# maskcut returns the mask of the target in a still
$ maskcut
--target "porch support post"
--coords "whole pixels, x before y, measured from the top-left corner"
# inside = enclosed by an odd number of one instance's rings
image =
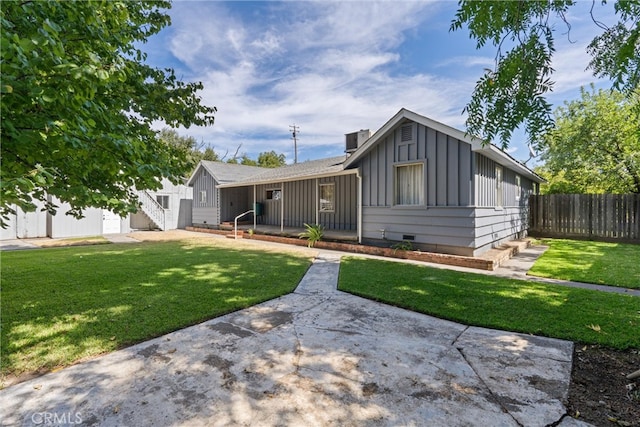
[[[320,222],[319,217],[319,181],[317,177],[315,180],[315,211],[316,215],[315,223],[319,225]]]
[[[358,168],[356,173],[357,181],[357,235],[358,243],[361,244],[362,242],[362,210],[363,209],[362,202],[362,185],[363,187],[362,177],[360,172],[360,168]]]
[[[254,216],[253,214],[254,222],[253,228],[255,232],[255,230],[257,226],[256,204],[257,203],[256,196],[256,186],[254,183],[253,190],[253,204],[252,208],[254,211]]]
[[[281,233],[283,233],[284,229],[284,189],[285,183],[283,182],[281,186],[281,194],[280,192],[281,197],[280,200],[281,204],[280,209],[281,207],[281,219],[280,217],[281,223]]]

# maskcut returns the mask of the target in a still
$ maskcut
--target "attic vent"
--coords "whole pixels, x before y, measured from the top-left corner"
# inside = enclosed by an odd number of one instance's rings
[[[411,125],[403,125],[401,129],[401,142],[405,142],[410,141],[413,139],[413,126]]]

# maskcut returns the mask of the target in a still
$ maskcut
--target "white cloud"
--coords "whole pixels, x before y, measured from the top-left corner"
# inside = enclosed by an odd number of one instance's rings
[[[300,127],[300,152],[309,158],[340,154],[343,149],[343,134],[364,128],[377,129],[403,106],[463,130],[465,117],[461,113],[479,76],[478,67],[493,67],[493,57],[461,54],[453,50],[449,59],[431,65],[435,74],[429,74],[426,69],[403,73],[407,58],[401,52],[404,43],[426,26],[442,27],[443,19],[453,18],[438,13],[446,4],[439,2],[384,2],[318,2],[250,3],[196,2],[176,2],[171,10],[172,24],[166,34],[169,41],[166,46],[187,73],[185,79],[203,82],[205,89],[200,93],[205,104],[218,106],[214,127],[188,129],[185,133],[211,144],[219,151],[234,151],[238,144],[253,157],[262,151],[275,150],[293,158],[289,127],[294,123]],[[556,87],[554,97],[565,96],[589,81],[590,73],[583,71],[589,60],[583,48],[591,38],[575,30],[573,36],[577,43],[571,44],[559,40],[562,36],[557,33],[558,47],[554,60]],[[422,41],[431,49],[441,48],[437,39]],[[457,74],[446,74],[453,68]]]
[[[424,22],[428,12],[439,5],[423,2],[390,2],[372,3],[350,2],[286,2],[286,15],[281,12],[282,3],[274,6],[278,21],[246,21],[246,15],[237,15],[219,3],[176,3],[172,12],[173,30],[169,47],[174,56],[193,71],[193,79],[204,82],[203,100],[208,104],[217,106],[216,123],[212,128],[187,130],[189,134],[210,143],[222,151],[243,144],[242,150],[251,153],[273,149],[285,151],[292,158],[288,127],[295,122],[301,129],[301,148],[305,150],[335,144],[335,154],[343,150],[343,134],[366,127],[375,130],[403,106],[450,123],[463,124],[458,110],[452,110],[451,98],[464,96],[464,84],[423,74],[419,75],[395,76],[389,74],[387,67],[396,64],[400,57],[395,50],[404,40],[404,32]]]
[[[483,68],[493,68],[495,64],[495,59],[490,57],[482,56],[470,56],[454,56],[438,63],[435,66],[439,68],[444,67],[455,65],[467,68],[471,67],[475,68],[479,66]]]

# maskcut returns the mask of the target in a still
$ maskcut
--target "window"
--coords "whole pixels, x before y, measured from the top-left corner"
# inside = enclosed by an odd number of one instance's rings
[[[521,184],[521,177],[518,175],[516,175],[516,198],[515,196],[516,201],[519,201],[521,198],[521,190],[522,192]]]
[[[396,190],[395,199],[396,205],[424,205],[424,164],[411,164],[409,165],[400,165],[395,167],[396,175]]]
[[[201,191],[200,192],[200,196],[199,201],[200,199],[200,204],[206,204],[207,202],[207,191],[205,190]]]
[[[496,192],[496,200],[495,207],[503,207],[503,170],[501,166],[495,166]]]
[[[167,195],[157,195],[156,198],[156,200],[160,206],[164,209],[169,209],[169,196]]]
[[[319,188],[320,204],[320,212],[333,212],[335,208],[335,186],[334,182],[329,184],[320,184]]]
[[[281,190],[279,189],[274,189],[272,190],[267,190],[266,193],[266,199],[269,200],[280,200],[281,198]]]

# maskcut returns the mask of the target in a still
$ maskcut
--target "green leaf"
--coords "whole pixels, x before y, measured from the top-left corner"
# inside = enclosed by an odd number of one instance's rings
[[[139,50],[148,37],[159,32],[171,22],[165,11],[171,4],[167,1],[149,2],[39,1],[25,2],[7,1],[2,4],[1,22],[2,128],[2,197],[0,201],[0,216],[9,211],[14,204],[25,205],[33,198],[46,202],[49,195],[70,204],[72,214],[79,214],[89,206],[103,207],[109,200],[117,200],[116,210],[120,212],[135,210],[136,200],[131,188],[144,189],[157,188],[159,180],[165,177],[175,181],[189,172],[192,165],[188,153],[176,146],[159,144],[152,124],[161,120],[171,126],[213,125],[216,109],[202,104],[198,94],[202,87],[201,83],[180,81],[171,69],[161,70],[144,63],[145,54]]]

